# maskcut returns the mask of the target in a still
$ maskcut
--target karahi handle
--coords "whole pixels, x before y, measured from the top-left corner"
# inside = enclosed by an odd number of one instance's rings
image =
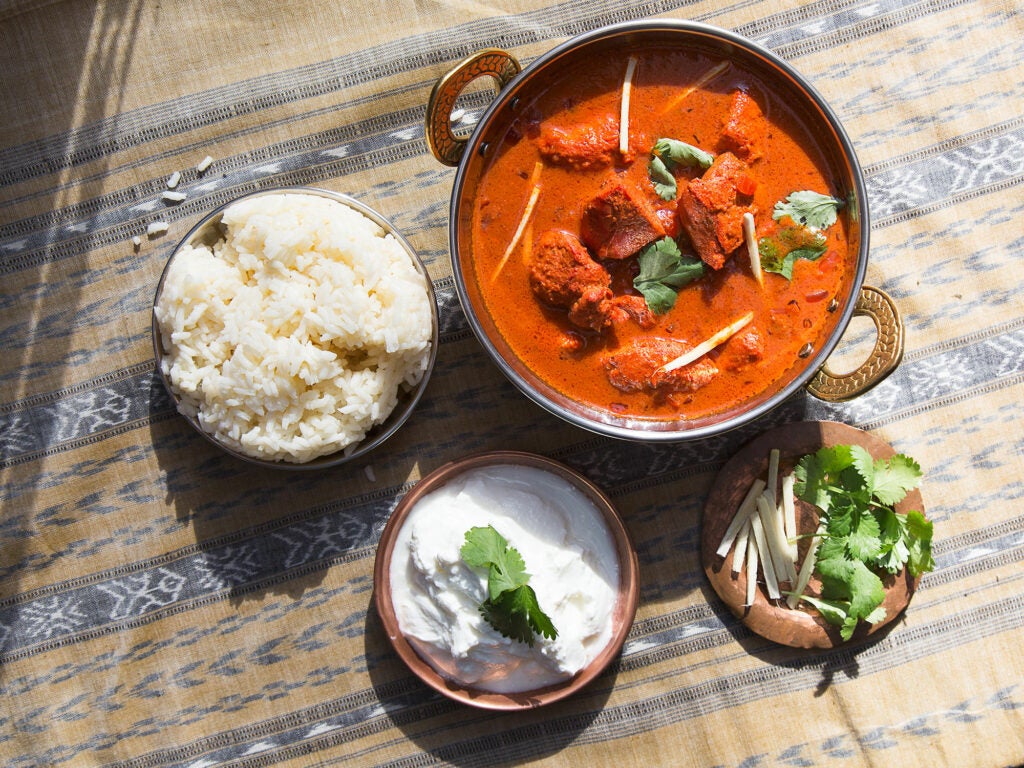
[[[491,76],[496,82],[496,91],[500,92],[521,70],[521,66],[515,57],[501,49],[493,48],[480,51],[460,62],[436,82],[428,100],[425,121],[425,135],[428,147],[437,160],[446,165],[455,166],[460,163],[469,139],[457,136],[453,130],[451,117],[457,97],[472,81],[483,76]]]
[[[894,371],[902,360],[904,348],[904,326],[898,309],[889,295],[882,290],[869,286],[862,286],[854,308],[853,316],[869,316],[875,324],[877,335],[875,345],[867,360],[854,370],[843,374],[833,373],[825,363],[807,386],[807,390],[818,399],[830,402],[846,401],[860,396],[878,384]]]

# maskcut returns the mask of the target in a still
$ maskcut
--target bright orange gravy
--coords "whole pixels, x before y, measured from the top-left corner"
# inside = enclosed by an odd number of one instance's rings
[[[612,175],[646,191],[653,206],[672,212],[676,203],[660,200],[647,176],[649,153],[658,137],[674,138],[715,153],[732,94],[741,87],[756,98],[769,122],[763,156],[751,163],[758,234],[772,227],[773,205],[795,190],[814,190],[824,194],[841,195],[827,169],[824,154],[788,108],[755,77],[734,65],[678,102],[681,93],[721,61],[696,53],[652,49],[638,51],[629,118],[632,162],[620,158],[609,167],[582,169],[544,162],[538,199],[521,241],[499,271],[498,266],[522,216],[532,189],[531,176],[538,161],[537,132],[546,123],[566,127],[596,121],[618,120],[626,60],[603,57],[564,71],[530,103],[517,104],[516,118],[507,126],[495,126],[498,147],[477,188],[472,217],[472,261],[488,313],[517,356],[538,376],[565,395],[617,416],[658,419],[694,419],[726,411],[776,389],[791,376],[809,342],[816,349],[834,329],[836,303],[853,271],[855,254],[849,252],[846,213],[827,232],[827,252],[817,261],[797,261],[791,282],[778,274],[765,274],[763,288],[754,279],[745,247],[735,250],[721,270],[707,269],[704,277],[680,290],[673,310],[658,317],[655,327],[645,330],[632,321],[599,332],[583,331],[569,323],[566,310],[543,305],[531,291],[528,270],[532,242],[549,228],[579,233],[583,209]],[[638,334],[684,339],[693,346],[749,311],[765,346],[761,360],[736,370],[723,369],[715,379],[695,392],[658,398],[644,392],[625,393],[610,384],[604,370],[604,358]],[[612,275],[612,290],[631,294],[636,258],[602,263]],[[730,341],[708,354],[712,361],[728,354]],[[677,238],[683,253],[694,253],[683,233]]]

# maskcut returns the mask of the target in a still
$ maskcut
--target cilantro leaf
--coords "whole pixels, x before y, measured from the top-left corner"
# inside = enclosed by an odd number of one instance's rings
[[[777,222],[788,215],[794,222],[816,229],[826,229],[837,221],[837,211],[845,204],[841,200],[813,191],[804,190],[791,193],[784,201],[777,202],[774,208],[773,217]]]
[[[463,561],[471,568],[488,568],[488,598],[479,606],[480,613],[491,626],[504,636],[533,646],[535,633],[554,639],[558,635],[549,617],[541,610],[534,589],[527,584],[531,574],[526,572],[525,563],[520,553],[495,529],[490,525],[486,527],[474,527],[465,533],[465,541],[460,550]]]
[[[796,483],[794,487],[794,493],[828,513],[832,494],[830,487],[838,478],[842,471],[853,464],[849,445],[837,445],[833,447],[822,447],[816,453],[802,457],[795,469]]]
[[[531,586],[523,585],[515,590],[504,594],[503,598],[511,604],[511,609],[514,613],[525,615],[528,624],[534,633],[553,639],[558,635],[549,617],[540,609],[536,595]]]
[[[714,160],[713,155],[693,145],[677,140],[669,138],[659,138],[653,147],[653,154],[667,160],[669,164],[695,166],[705,170],[710,167]]]
[[[526,644],[532,647],[534,643],[534,634],[528,620],[528,613],[520,609],[519,591],[527,588],[521,587],[515,590],[502,593],[495,599],[489,599],[480,605],[479,610],[484,619],[503,636]]]
[[[871,624],[876,624],[884,620],[887,615],[886,609],[881,604],[862,619]]]
[[[648,175],[657,193],[663,200],[670,201],[675,200],[677,193],[677,183],[674,176],[660,157],[653,155],[648,165]]]
[[[783,275],[787,280],[793,280],[793,271],[798,260],[816,261],[826,252],[827,238],[822,233],[801,224],[783,227],[775,234],[763,237],[757,242],[763,270]]]
[[[884,618],[883,602],[886,591],[877,572],[898,573],[904,566],[914,577],[935,567],[931,554],[932,524],[919,512],[897,513],[892,505],[903,499],[908,491],[916,487],[921,476],[921,469],[914,460],[901,454],[888,459],[876,460],[861,446],[835,445],[801,457],[794,469],[795,495],[821,509],[821,533],[814,570],[821,576],[822,589],[819,598],[800,597],[816,607],[826,620],[841,627],[840,635],[848,640],[860,621],[876,623]]]
[[[821,560],[839,559],[839,560],[847,558],[846,539],[845,535],[828,534],[821,539],[817,552],[817,558]]]
[[[851,514],[851,528],[846,540],[846,550],[852,558],[865,562],[872,562],[878,557],[881,551],[881,530],[878,520],[871,511],[858,510]]]
[[[917,487],[922,474],[920,467],[913,459],[901,454],[895,456],[888,460],[881,459],[874,463],[872,489],[874,494],[882,504],[896,504],[903,499],[906,494]]]
[[[906,514],[909,554],[907,564],[909,573],[914,577],[934,569],[934,563],[931,552],[931,545],[933,530],[933,524],[918,511],[911,511]]]
[[[638,290],[642,293],[649,308],[656,314],[663,314],[668,311],[673,307],[677,297],[677,293],[667,286],[658,282],[652,282],[642,286],[638,286]]]
[[[875,511],[875,517],[879,520],[880,534],[880,550],[876,560],[878,566],[888,572],[893,574],[898,573],[907,562],[909,557],[909,553],[907,529],[907,517],[887,508]]]
[[[831,476],[837,476],[844,470],[853,465],[853,457],[852,446],[848,445],[837,445],[832,447],[823,447],[817,451],[814,457],[821,466],[824,473]]]
[[[460,554],[464,562],[471,567],[480,568],[489,567],[491,563],[500,562],[508,546],[507,541],[491,526],[485,527],[472,527],[465,535],[465,541],[460,550]]]
[[[526,644],[532,647],[535,641],[534,634],[541,634],[553,640],[557,634],[549,618],[540,610],[534,590],[527,585],[520,585],[514,589],[503,592],[496,598],[489,599],[480,606],[481,615],[502,635]]]
[[[530,575],[525,571],[525,564],[520,554],[515,548],[509,547],[507,540],[492,526],[471,528],[465,535],[465,541],[460,551],[461,558],[471,567],[488,568],[488,588],[491,601],[497,598],[504,592],[515,589],[527,583]]]
[[[845,541],[853,529],[854,523],[855,505],[845,498],[840,498],[830,503],[828,514],[824,516],[825,530],[831,541],[838,541],[845,548]]]
[[[793,277],[793,271],[796,261],[803,260],[815,261],[825,253],[825,247],[792,249],[783,255],[778,248],[773,248],[767,238],[762,238],[759,242],[758,248],[761,259],[761,263],[763,271],[779,274],[791,281]]]
[[[819,557],[816,567],[822,578],[822,595],[830,598],[850,601],[847,616],[842,625],[840,634],[844,640],[849,640],[859,619],[863,619],[871,615],[885,599],[885,590],[880,578],[867,567],[862,561],[837,558],[823,559]]]
[[[841,627],[841,635],[845,640],[849,640],[856,626],[857,620],[862,617],[855,617],[850,614],[850,601],[829,599],[807,595],[799,595],[800,599],[805,601],[814,606],[828,623]],[[862,619],[873,625],[885,619],[886,613],[885,609],[881,605]]]
[[[833,625],[842,626],[845,622],[848,616],[849,608],[849,602],[819,598],[804,594],[800,595],[800,599],[809,603],[817,609],[825,620]]]
[[[662,314],[670,310],[674,305],[677,295],[676,291],[704,274],[704,266],[702,261],[682,254],[672,237],[665,237],[645,247],[638,256],[639,274],[634,278],[633,285],[643,295],[648,306],[654,314]]]
[[[679,188],[671,169],[677,166],[695,166],[706,170],[715,159],[712,155],[692,145],[671,138],[659,138],[651,151],[651,158],[648,165],[648,175],[657,193],[663,200],[670,201],[675,200]]]
[[[870,453],[864,447],[857,445],[850,446],[851,464],[851,469],[857,474],[857,479],[852,480],[856,485],[856,490],[865,490],[869,491],[873,490],[874,484],[874,460]]]
[[[531,575],[525,571],[525,564],[519,552],[513,548],[508,548],[503,557],[500,561],[491,563],[489,569],[489,593],[492,600],[505,592],[515,590],[526,583]]]

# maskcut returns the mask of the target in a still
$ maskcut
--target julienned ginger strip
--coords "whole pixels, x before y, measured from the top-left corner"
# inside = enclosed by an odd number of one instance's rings
[[[756,237],[754,216],[749,212],[744,212],[742,219],[742,225],[743,233],[752,272],[759,285],[763,287],[764,281],[759,249]]]
[[[731,64],[727,61],[723,61],[705,72],[689,87],[676,96],[663,110],[661,114],[665,114],[675,108],[691,94],[698,89],[702,87],[715,77],[724,72]]]
[[[620,109],[619,142],[619,150],[622,155],[627,155],[629,150],[629,114],[632,84],[637,62],[637,57],[629,56],[623,82]]]
[[[523,213],[516,230],[491,278],[492,282],[497,278],[522,237],[524,230],[531,216],[541,190],[539,182],[543,164],[539,160],[535,165],[531,178],[532,189]]]
[[[693,362],[730,338],[749,323],[753,318],[753,312],[748,312],[737,320],[723,328],[704,341],[694,347],[687,352],[661,366],[657,372],[666,373],[682,367]]]

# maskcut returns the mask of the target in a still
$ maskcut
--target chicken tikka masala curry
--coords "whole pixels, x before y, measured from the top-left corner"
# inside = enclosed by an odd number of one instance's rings
[[[619,416],[644,419],[692,419],[726,411],[771,389],[826,337],[854,257],[848,247],[846,206],[828,171],[827,158],[786,102],[736,63],[693,52],[650,48],[570,66],[530,101],[520,100],[494,137],[500,137],[474,194],[472,226],[474,276],[496,328],[526,366],[553,388],[590,407]]]

